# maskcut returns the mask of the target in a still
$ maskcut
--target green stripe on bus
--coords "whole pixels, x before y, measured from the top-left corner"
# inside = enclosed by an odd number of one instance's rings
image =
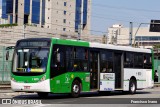
[[[55,39],[52,39],[52,44],[58,44],[69,45],[78,46],[89,47],[89,42],[87,42],[76,40],[75,41],[71,40]]]

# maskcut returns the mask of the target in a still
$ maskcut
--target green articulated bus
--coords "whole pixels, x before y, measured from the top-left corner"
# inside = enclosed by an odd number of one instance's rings
[[[107,44],[93,43],[83,41],[75,40],[66,40],[54,38],[33,38],[29,39],[24,39],[17,41],[14,52],[13,63],[11,75],[11,86],[13,91],[18,92],[37,92],[40,97],[47,97],[49,93],[67,93],[75,97],[79,97],[81,92],[100,92],[123,91],[127,91],[133,94],[138,90],[150,87],[153,87],[153,81],[154,75],[152,71],[153,70],[152,63],[152,54],[151,50],[147,49],[134,48],[130,47],[122,46],[116,46]]]

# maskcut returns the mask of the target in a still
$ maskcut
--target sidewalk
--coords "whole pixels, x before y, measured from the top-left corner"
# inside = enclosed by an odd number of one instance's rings
[[[160,87],[160,83],[156,83],[155,82],[154,87]]]
[[[0,90],[3,89],[11,89],[11,85],[9,84],[0,84]]]
[[[0,84],[0,93],[13,93],[13,91],[11,89],[11,85],[9,84]]]

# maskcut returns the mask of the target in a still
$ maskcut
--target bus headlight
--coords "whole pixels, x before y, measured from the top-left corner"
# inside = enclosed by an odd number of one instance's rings
[[[12,81],[16,82],[14,78],[11,78]]]

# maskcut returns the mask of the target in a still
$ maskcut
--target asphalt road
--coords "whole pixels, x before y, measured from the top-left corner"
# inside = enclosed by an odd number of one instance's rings
[[[139,103],[141,107],[159,107],[160,104],[160,87],[157,87],[152,89],[148,89],[137,91],[137,93],[133,95],[131,95],[126,93],[118,92],[113,92],[109,94],[105,95],[101,95],[97,93],[82,93],[80,97],[78,98],[71,98],[69,95],[65,94],[50,94],[48,98],[46,99],[40,99],[36,93],[12,93],[14,92],[6,93],[8,92],[4,93],[1,90],[0,93],[0,98],[12,98],[16,100],[28,100],[41,101],[42,104],[45,104],[43,105],[33,105],[35,106],[40,107],[47,106],[52,106],[50,107],[54,106],[50,104],[53,104],[57,106],[64,107],[70,106],[69,107],[75,106],[72,104],[78,104],[79,107],[84,106],[88,107],[90,106],[82,105],[80,104],[92,104],[92,106],[91,107],[101,104],[101,107],[104,105],[106,107],[106,103],[108,107],[112,106],[113,107],[121,106],[122,103],[123,107],[130,107],[135,106],[139,107]],[[25,105],[23,105],[23,107],[28,107]],[[19,105],[16,105],[16,107],[19,107]],[[4,105],[0,106],[3,107]],[[14,103],[17,104],[17,102]],[[10,105],[7,106],[10,107]],[[115,104],[117,105],[112,105]],[[158,102],[159,104],[157,104]],[[22,107],[22,105],[20,106]],[[5,107],[7,107],[6,105]],[[126,105],[123,105],[124,104]]]

